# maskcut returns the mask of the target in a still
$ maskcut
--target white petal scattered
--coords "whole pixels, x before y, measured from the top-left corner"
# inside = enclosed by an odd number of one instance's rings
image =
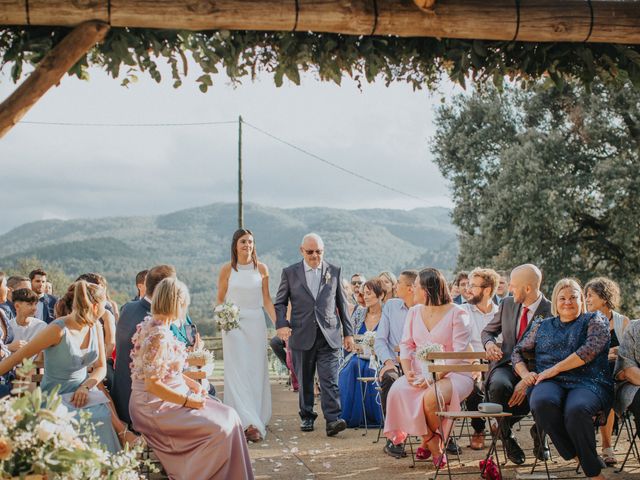
[[[331,468],[331,464],[327,462],[324,462],[323,465],[326,469],[330,469]]]
[[[294,447],[290,449],[291,453],[298,453],[299,451],[300,450],[296,447]]]

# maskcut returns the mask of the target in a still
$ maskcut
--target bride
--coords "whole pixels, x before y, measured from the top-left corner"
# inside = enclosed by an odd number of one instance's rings
[[[275,318],[275,312],[269,291],[269,273],[266,265],[258,261],[252,232],[241,228],[234,233],[231,248],[231,261],[223,266],[220,273],[218,285],[217,305],[227,301],[236,305],[240,312],[239,323],[241,327],[228,331],[223,331],[224,379],[224,403],[236,410],[239,415],[248,441],[258,442],[265,437],[267,425],[271,416],[271,396],[268,371],[267,354],[267,329],[263,307],[273,323]]]

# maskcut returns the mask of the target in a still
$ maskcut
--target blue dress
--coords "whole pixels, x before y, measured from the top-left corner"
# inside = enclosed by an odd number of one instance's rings
[[[361,427],[365,425],[362,404],[362,397],[363,393],[368,427],[377,428],[383,423],[379,394],[376,390],[376,383],[372,382],[366,383],[358,381],[357,377],[376,377],[376,371],[370,368],[369,359],[365,359],[353,354],[349,354],[340,369],[338,382],[340,394],[342,412],[340,417],[346,421],[349,428]],[[357,309],[353,316],[361,316],[360,325],[356,324],[356,334],[363,334],[367,331],[364,321],[366,314],[366,309]],[[374,331],[378,329],[376,324]]]
[[[97,330],[95,326],[90,329],[90,341],[87,349],[81,349],[69,334],[63,319],[58,319],[51,322],[63,330],[63,337],[59,343],[44,350],[44,373],[41,387],[43,391],[50,392],[56,385],[60,386],[59,394],[72,393],[86,380],[88,367],[97,361],[99,355],[98,348]],[[91,413],[91,420],[95,425],[95,430],[102,447],[112,453],[117,453],[121,448],[118,438],[111,422],[111,412],[105,403],[83,409]]]
[[[0,330],[0,347],[6,355],[10,354],[6,346],[14,341],[14,334],[11,325],[8,320],[8,316],[5,315],[3,311],[0,311],[0,322],[2,322],[4,328]],[[1,376],[0,377],[0,398],[4,397],[9,395],[12,389],[12,382],[15,377],[14,370],[12,370]]]

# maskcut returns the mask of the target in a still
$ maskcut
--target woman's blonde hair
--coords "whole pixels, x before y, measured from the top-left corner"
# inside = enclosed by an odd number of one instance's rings
[[[155,288],[152,299],[151,312],[154,315],[163,315],[173,319],[179,318],[182,312],[186,310],[190,302],[190,297],[188,289],[186,285],[175,277],[169,277],[162,280]]]
[[[586,305],[584,293],[582,288],[578,280],[573,278],[564,278],[559,280],[554,287],[551,301],[552,315],[556,316],[558,315],[557,302],[558,297],[561,291],[566,288],[570,288],[578,291],[581,304],[580,313],[586,313]]]
[[[101,286],[89,283],[83,280],[73,283],[73,294],[72,313],[74,313],[78,322],[82,325],[86,325],[93,326],[97,320],[92,313],[94,307],[99,304],[106,301],[106,290]]]

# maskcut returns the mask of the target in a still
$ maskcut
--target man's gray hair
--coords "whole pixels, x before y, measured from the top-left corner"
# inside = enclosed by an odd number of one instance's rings
[[[314,233],[309,233],[304,236],[302,240],[301,245],[305,245],[304,244],[307,239],[312,239],[316,241],[320,247],[324,247],[324,243],[322,239],[318,234]]]

